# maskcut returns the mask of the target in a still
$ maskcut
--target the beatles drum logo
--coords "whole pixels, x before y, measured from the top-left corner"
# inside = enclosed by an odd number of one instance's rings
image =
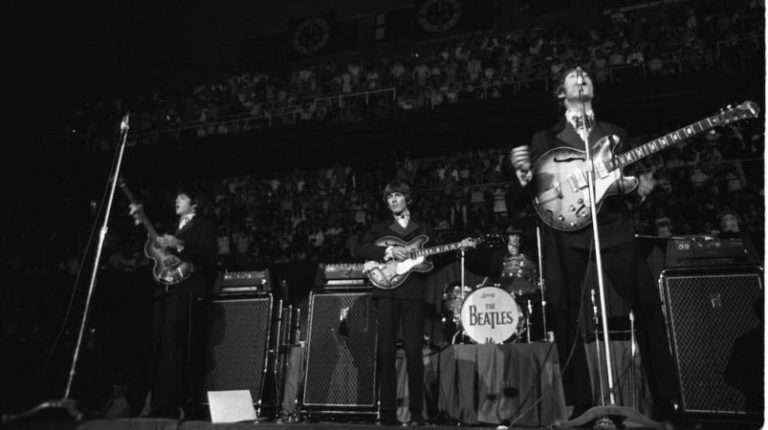
[[[495,287],[486,287],[475,291],[468,296],[462,305],[461,314],[461,323],[466,334],[477,343],[501,343],[509,339],[512,335],[516,334],[520,325],[521,312],[513,297],[505,290]]]

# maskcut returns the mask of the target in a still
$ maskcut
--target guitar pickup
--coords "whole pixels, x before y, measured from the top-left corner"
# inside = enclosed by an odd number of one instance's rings
[[[535,196],[535,200],[537,204],[542,204],[554,200],[561,199],[562,197],[561,189],[558,182],[553,183],[553,187]]]
[[[568,179],[571,187],[572,192],[576,193],[581,189],[588,187],[587,178],[586,179],[587,172],[579,172],[582,174],[572,174],[568,175]]]

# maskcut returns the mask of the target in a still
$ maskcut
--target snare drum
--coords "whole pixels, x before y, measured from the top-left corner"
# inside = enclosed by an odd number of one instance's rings
[[[502,285],[507,292],[520,296],[536,292],[539,289],[537,277],[537,268],[535,263],[523,254],[517,254],[505,258],[501,276]]]
[[[461,326],[465,334],[477,343],[502,343],[515,336],[519,336],[524,326],[524,317],[513,296],[503,289],[496,287],[483,287],[472,292],[464,301],[461,308]]]

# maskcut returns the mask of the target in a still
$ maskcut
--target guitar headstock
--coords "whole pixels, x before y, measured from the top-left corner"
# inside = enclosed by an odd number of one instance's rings
[[[746,119],[755,118],[759,115],[760,109],[756,102],[746,101],[736,106],[729,105],[724,108],[718,116],[721,120],[723,125]]]
[[[129,211],[130,215],[134,218],[135,225],[138,225],[142,223],[146,215],[144,213],[142,204],[134,203],[129,203]]]

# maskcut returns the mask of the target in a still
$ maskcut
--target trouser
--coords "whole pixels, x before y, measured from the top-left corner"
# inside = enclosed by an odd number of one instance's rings
[[[424,320],[425,313],[423,300],[411,300],[395,299],[386,297],[375,300],[377,310],[378,326],[378,352],[380,401],[382,413],[394,413],[397,407],[396,398],[397,389],[396,352],[399,327],[402,327],[408,378],[409,400],[409,409],[413,419],[420,419],[423,408],[423,366]]]
[[[646,263],[633,241],[602,250],[603,272],[605,278],[635,315],[638,345],[648,382],[654,401],[664,399],[670,400],[679,398],[675,367],[670,353],[667,332],[659,294]],[[573,347],[573,355],[563,373],[563,383],[567,404],[587,406],[592,403],[591,385],[584,346],[579,328],[579,311],[583,302],[582,287],[591,256],[591,251],[549,243],[544,249],[544,273],[547,287],[548,313],[551,328],[554,332],[561,364],[565,365]]]

